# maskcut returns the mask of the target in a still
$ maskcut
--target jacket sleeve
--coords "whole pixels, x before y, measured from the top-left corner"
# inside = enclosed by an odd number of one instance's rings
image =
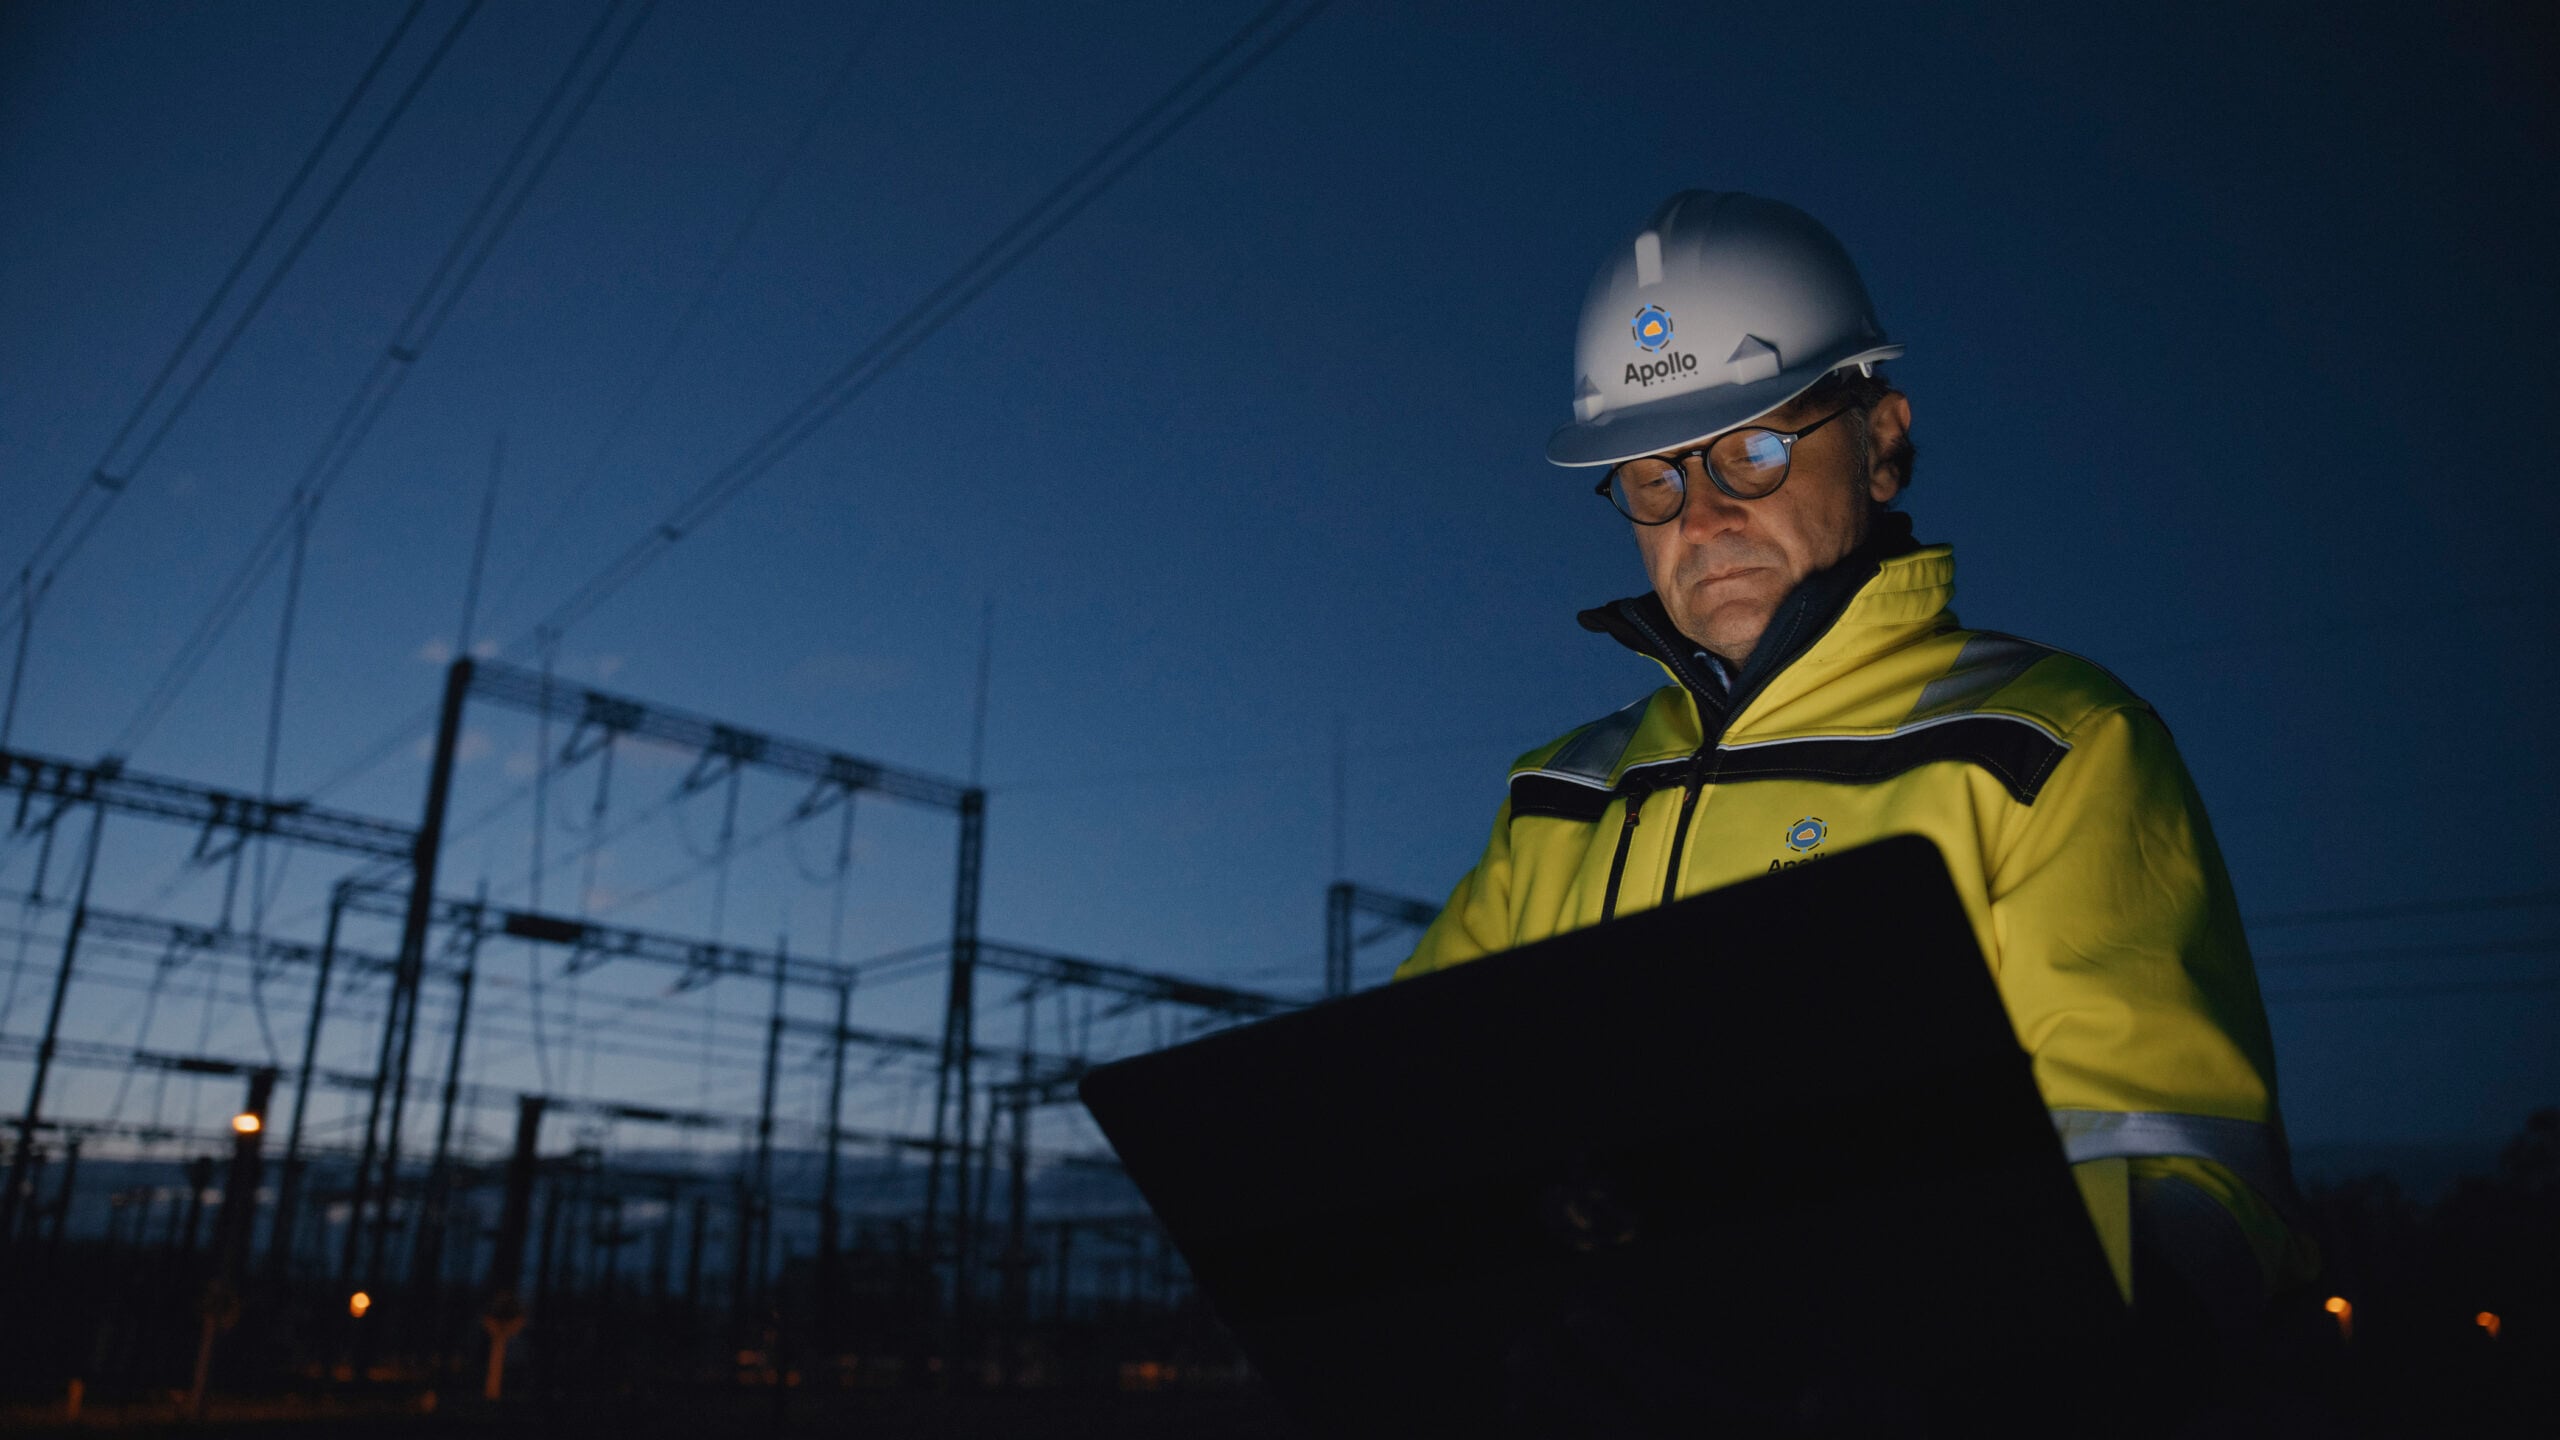
[[[1396,969],[1393,979],[1404,980],[1512,947],[1513,928],[1510,889],[1512,863],[1510,846],[1511,808],[1507,797],[1497,812],[1489,842],[1477,865],[1458,883],[1439,916],[1425,932],[1413,953]]]
[[[2164,725],[2145,707],[2104,708],[2073,729],[2070,754],[1996,847],[1989,887],[1997,984],[2086,1192],[2105,1161],[2127,1183],[2174,1177],[2208,1191],[2239,1224],[2270,1285],[2299,1274],[2303,1255],[2277,1214],[2293,1193],[2275,1098],[2272,1044],[2237,905],[2199,797]],[[2121,1278],[2128,1274],[2129,1239],[2105,1235],[2107,1208],[2091,1201]]]

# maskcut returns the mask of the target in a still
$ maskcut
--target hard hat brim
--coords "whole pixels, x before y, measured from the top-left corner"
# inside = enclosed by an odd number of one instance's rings
[[[1545,450],[1550,463],[1565,467],[1597,467],[1694,445],[1766,415],[1793,400],[1835,369],[1896,358],[1905,352],[1900,344],[1877,345],[1863,338],[1766,379],[1746,384],[1716,386],[1600,415],[1590,422],[1570,422],[1553,432]]]

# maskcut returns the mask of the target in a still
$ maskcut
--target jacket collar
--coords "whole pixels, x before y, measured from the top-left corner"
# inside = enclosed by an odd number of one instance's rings
[[[1734,675],[1730,688],[1718,685],[1701,649],[1673,625],[1657,594],[1650,592],[1579,613],[1583,628],[1607,635],[1656,662],[1695,700],[1707,735],[1721,734],[1732,716],[1830,633],[1925,621],[1945,609],[1952,595],[1952,556],[1945,546],[1922,547],[1912,537],[1909,516],[1895,510],[1880,515],[1866,540],[1839,564],[1806,577],[1781,601],[1751,655]]]

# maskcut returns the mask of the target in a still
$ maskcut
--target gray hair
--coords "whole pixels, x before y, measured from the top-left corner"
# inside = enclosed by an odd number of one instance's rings
[[[1870,416],[1874,407],[1897,389],[1881,369],[1868,365],[1835,370],[1799,396],[1794,404],[1805,411],[1829,411],[1846,407],[1845,419],[1856,445],[1861,475],[1872,466],[1875,456]],[[1897,498],[1911,486],[1917,450],[1906,432],[1886,459],[1898,482]]]

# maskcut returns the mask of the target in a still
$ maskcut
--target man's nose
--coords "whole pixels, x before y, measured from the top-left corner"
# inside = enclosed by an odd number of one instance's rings
[[[1682,539],[1697,542],[1742,527],[1745,523],[1744,502],[1736,501],[1716,486],[1706,472],[1704,457],[1692,455],[1685,462],[1685,499],[1679,522]]]

